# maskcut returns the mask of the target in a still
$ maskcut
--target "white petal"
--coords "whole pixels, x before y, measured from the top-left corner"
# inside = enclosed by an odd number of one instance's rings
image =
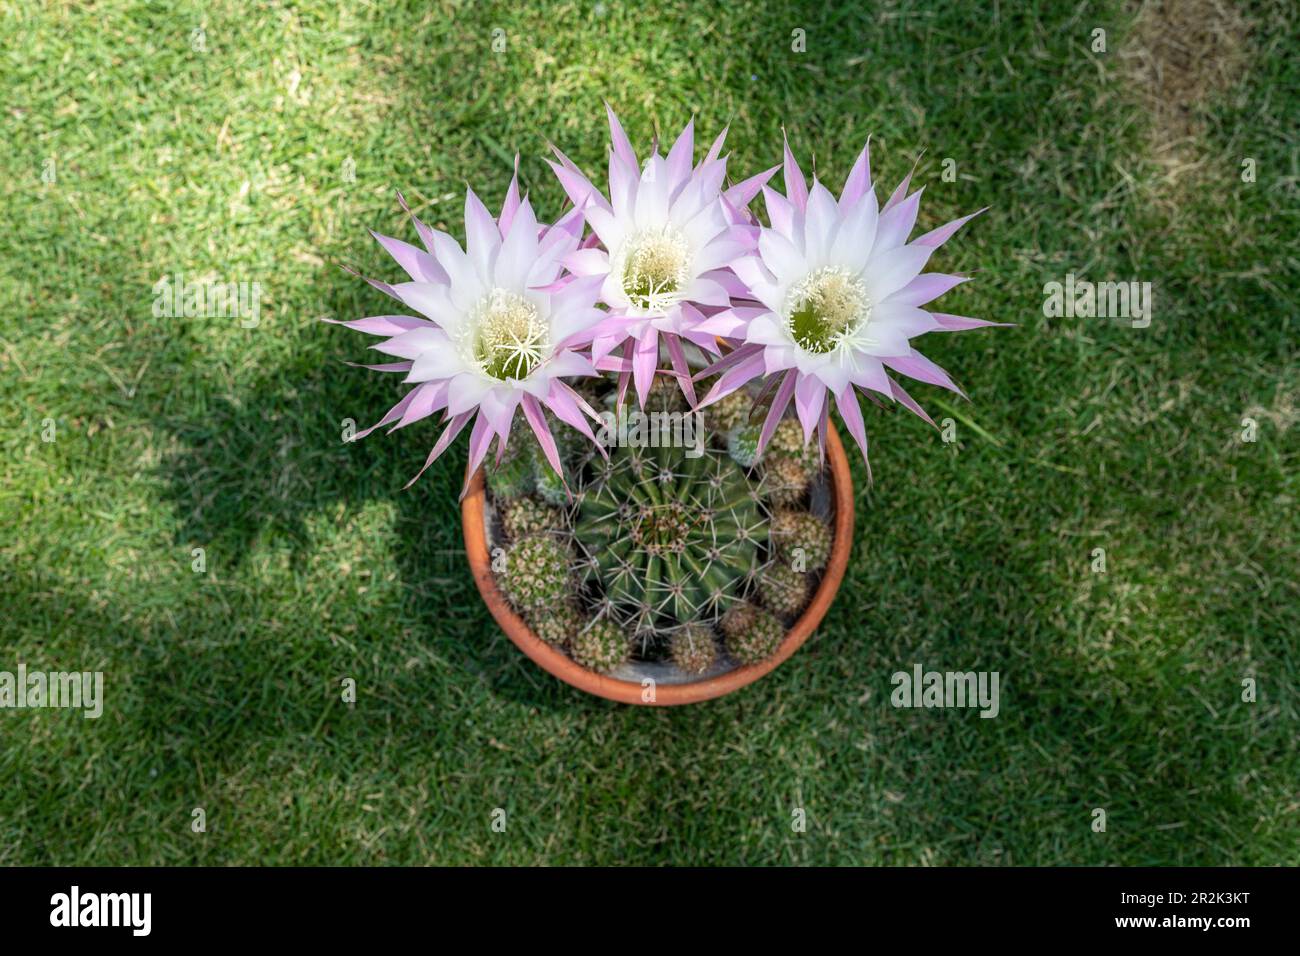
[[[435,231],[433,235],[435,256],[449,278],[449,294],[456,307],[466,312],[485,294],[486,290],[473,265],[457,242],[445,233]]]
[[[454,377],[449,384],[448,393],[448,414],[456,416],[477,406],[483,397],[493,386],[493,382],[479,372],[463,372]]]
[[[446,328],[450,325],[458,326],[461,315],[452,302],[447,286],[423,282],[407,282],[392,287],[404,304]]]
[[[668,197],[669,185],[666,164],[661,156],[655,155],[650,158],[646,165],[637,188],[634,211],[634,221],[636,228],[640,230],[661,227],[667,223],[669,206]]]
[[[521,291],[527,287],[529,274],[538,256],[538,226],[530,205],[526,200],[516,213],[509,232],[498,254],[494,272],[494,283],[497,287],[513,291]]]
[[[764,264],[781,284],[788,285],[796,281],[809,271],[805,258],[790,240],[771,229],[763,229],[760,234],[758,246]]]
[[[725,307],[730,305],[730,297],[724,286],[712,279],[704,276],[696,276],[686,287],[683,291],[684,298],[689,301],[705,305]]]
[[[826,262],[839,230],[840,220],[838,206],[834,198],[828,190],[817,181],[810,192],[804,229],[805,245],[805,259],[816,268]]]
[[[410,382],[421,382],[448,379],[466,371],[465,363],[455,348],[448,343],[447,347],[431,349],[422,353],[414,359],[413,365],[405,381]]]
[[[749,323],[746,335],[746,342],[775,346],[784,346],[789,344],[789,337],[780,325],[777,318],[774,314],[769,313],[755,318]]]
[[[710,243],[696,252],[691,268],[691,272],[702,273],[729,266],[746,253],[748,246],[742,242],[726,240],[719,240]]]
[[[878,220],[877,202],[873,192],[868,192],[852,209],[843,221],[836,241],[828,256],[829,264],[845,268],[855,273],[861,272],[869,260],[876,232]]]
[[[868,295],[873,302],[881,302],[919,275],[933,252],[933,248],[912,244],[874,253],[861,277]]]
[[[889,383],[883,364],[876,358],[858,353],[852,357],[852,363],[848,369],[850,379],[855,385],[859,385],[887,395],[891,394]]]
[[[870,323],[870,330],[874,333],[877,328],[887,327],[897,331],[906,337],[912,338],[939,328],[939,324],[929,312],[917,307],[896,304],[888,300],[873,307]]]
[[[831,361],[822,366],[818,371],[817,376],[830,390],[836,394],[840,393],[850,382],[849,370],[839,361]]]

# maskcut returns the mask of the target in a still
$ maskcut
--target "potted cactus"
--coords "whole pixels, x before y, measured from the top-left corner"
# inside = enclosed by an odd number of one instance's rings
[[[467,426],[471,430],[462,511],[468,562],[490,611],[517,646],[554,675],[592,693],[629,703],[682,704],[730,692],[768,673],[806,640],[828,609],[848,563],[854,499],[847,457],[830,418],[832,401],[866,461],[867,446],[859,396],[900,405],[930,420],[897,380],[898,374],[957,391],[948,376],[911,346],[922,333],[966,330],[991,323],[921,309],[964,278],[922,271],[932,255],[970,216],[908,241],[920,201],[906,179],[880,207],[864,147],[837,201],[819,182],[809,186],[786,145],[783,196],[765,185],[777,166],[725,188],[724,132],[695,164],[693,122],[668,151],[639,161],[612,110],[609,189],[601,192],[559,149],[551,166],[573,207],[554,224],[540,226],[514,180],[496,218],[467,190],[464,245],[412,217],[425,249],[377,235],[410,279],[397,285],[367,280],[418,315],[379,316],[342,323],[384,339],[373,348],[396,360],[367,367],[404,376],[413,387],[374,427],[402,428],[438,412],[446,424],[425,463],[427,469]],[[509,439],[518,410],[536,441]],[[769,225],[748,210],[762,190]]]
[[[692,447],[664,440],[648,444],[615,444],[601,452],[576,445],[562,457],[563,477],[572,494],[563,500],[546,492],[552,473],[542,457],[531,451],[533,484],[516,457],[482,469],[462,504],[469,564],[490,609],[512,641],[551,673],[591,693],[631,703],[676,704],[716,697],[757,679],[791,654],[812,633],[830,603],[847,564],[854,508],[847,462],[837,438],[825,470],[816,453],[807,454],[797,420],[784,417],[763,453],[756,453],[759,427],[747,422],[749,395],[737,395],[700,417],[705,439]],[[607,380],[592,390],[597,406],[615,401],[617,385]],[[672,437],[667,427],[654,437]]]

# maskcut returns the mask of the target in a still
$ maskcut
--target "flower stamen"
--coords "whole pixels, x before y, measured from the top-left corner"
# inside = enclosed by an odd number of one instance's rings
[[[855,339],[870,317],[872,305],[861,280],[844,269],[828,266],[813,272],[792,287],[787,297],[786,318],[789,331],[796,344],[808,352],[821,354],[832,351]]]
[[[543,360],[549,341],[549,328],[539,315],[537,308],[523,296],[500,289],[493,289],[473,310],[469,326],[472,331],[472,358],[484,374],[499,380],[526,378]]]
[[[675,305],[688,279],[690,251],[684,237],[669,225],[660,229],[646,231],[633,236],[621,251],[616,270],[621,277],[625,294],[638,309],[649,312],[663,312]]]

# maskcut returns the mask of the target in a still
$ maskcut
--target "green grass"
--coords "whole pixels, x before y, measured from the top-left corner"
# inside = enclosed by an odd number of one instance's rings
[[[1300,864],[1298,493],[1296,20],[1289,4],[1260,5],[1241,81],[1197,107],[1196,170],[1171,182],[1122,54],[1136,41],[1128,14],[1113,4],[700,4],[684,0],[606,4],[0,3],[0,303],[0,668],[104,670],[108,706],[98,722],[63,711],[0,711],[0,864],[579,863]],[[434,423],[344,446],[344,419],[370,424],[396,399],[394,382],[340,363],[364,357],[364,337],[313,320],[386,312],[385,298],[337,267],[393,275],[366,228],[410,238],[394,188],[428,220],[459,235],[464,181],[499,202],[518,149],[523,180],[543,213],[556,214],[561,194],[542,161],[548,139],[593,171],[605,155],[604,97],[642,145],[694,115],[704,135],[729,122],[733,170],[743,176],[778,161],[781,128],[836,188],[869,133],[876,175],[891,189],[921,152],[922,228],[990,206],[935,258],[937,267],[978,274],[939,305],[1016,325],[922,343],[970,391],[970,404],[921,385],[912,394],[957,428],[953,445],[907,414],[870,413],[874,486],[856,464],[858,520],[852,568],[820,634],[769,678],[727,699],[673,712],[626,708],[582,695],[537,670],[493,625],[463,565],[457,499],[464,444],[403,493],[436,435]],[[1156,315],[1148,330],[1115,321],[1043,318],[1043,286],[1066,275],[1154,282]],[[1002,714],[892,709],[890,675],[917,662],[938,670],[998,670]],[[262,283],[262,321],[153,318],[151,285],[172,272]],[[1110,53],[1089,52],[1092,27],[1107,28]],[[1258,442],[1240,441],[1242,417],[1258,420]],[[346,677],[359,685],[354,708],[339,701]],[[1096,547],[1107,549],[1107,574],[1089,572]],[[1258,182],[1239,179],[1244,156],[1257,160]],[[207,833],[190,832],[193,808],[206,809]],[[1258,680],[1258,702],[1240,700],[1246,676]],[[191,572],[194,547],[206,549],[208,572]],[[791,832],[794,807],[807,811],[807,833]],[[1107,809],[1107,832],[1091,831],[1094,807]],[[496,807],[508,810],[506,833],[489,828]],[[790,51],[794,28],[806,30],[807,53]]]

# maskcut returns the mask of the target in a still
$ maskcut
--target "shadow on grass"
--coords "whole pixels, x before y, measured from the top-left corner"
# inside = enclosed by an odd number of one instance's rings
[[[203,416],[166,423],[178,448],[161,463],[177,524],[177,544],[204,548],[235,575],[244,573],[249,557],[261,547],[289,542],[295,562],[304,560],[314,550],[309,524],[323,514],[339,521],[375,503],[391,505],[397,545],[393,553],[401,576],[403,618],[417,620],[436,647],[471,672],[491,675],[495,688],[532,706],[557,706],[557,694],[539,692],[536,682],[522,677],[529,664],[521,655],[509,654],[503,671],[501,647],[485,638],[499,635],[466,570],[458,498],[465,462],[463,439],[409,489],[403,487],[418,471],[443,425],[434,417],[387,437],[381,429],[359,443],[342,440],[350,418],[356,431],[373,423],[405,392],[398,375],[380,375],[345,365],[343,359],[365,362],[385,360],[365,348],[376,340],[323,322],[303,328],[291,361],[262,375],[250,388],[208,399]],[[330,268],[325,314],[355,316],[355,278]]]

